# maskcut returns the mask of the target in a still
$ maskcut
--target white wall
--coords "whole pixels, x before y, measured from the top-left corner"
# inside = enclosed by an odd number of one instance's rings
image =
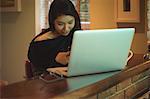
[[[25,79],[23,78],[24,74],[24,64],[26,59],[28,47],[29,43],[35,34],[35,0],[21,0],[22,2],[22,12],[16,13],[17,12],[9,13],[3,13],[1,14],[2,20],[1,19],[2,27],[1,25],[2,29],[2,78],[3,80],[7,80],[9,83],[13,83]]]

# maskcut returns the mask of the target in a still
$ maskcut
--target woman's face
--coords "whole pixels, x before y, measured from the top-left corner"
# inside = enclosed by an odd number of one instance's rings
[[[67,15],[60,15],[62,16],[57,17],[55,21],[54,22],[55,32],[60,35],[65,36],[67,36],[74,27],[75,25],[75,18],[73,16]]]

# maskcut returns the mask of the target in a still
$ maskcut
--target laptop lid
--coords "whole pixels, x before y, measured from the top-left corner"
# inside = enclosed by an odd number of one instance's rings
[[[67,76],[73,76],[89,74],[104,72],[118,70],[120,70],[124,68],[126,64],[126,59],[127,59],[130,48],[134,34],[135,30],[134,28],[122,28],[118,29],[114,29],[94,30],[83,30],[85,31],[79,30],[74,33],[72,45],[71,50],[70,58],[68,66]]]

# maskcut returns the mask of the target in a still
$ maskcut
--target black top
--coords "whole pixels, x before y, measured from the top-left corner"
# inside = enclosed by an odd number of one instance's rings
[[[34,72],[37,74],[41,74],[42,72],[46,71],[47,68],[52,67],[61,67],[66,66],[56,62],[55,59],[56,55],[60,52],[64,52],[69,50],[68,49],[71,45],[72,39],[72,35],[71,33],[67,36],[60,36],[54,39],[50,39],[39,41],[34,41],[38,36],[34,38],[30,44],[28,52],[28,58],[32,64],[33,64],[35,68]]]

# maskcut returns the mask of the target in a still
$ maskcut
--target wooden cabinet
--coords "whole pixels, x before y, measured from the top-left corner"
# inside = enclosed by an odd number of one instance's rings
[[[131,23],[129,22],[135,23],[140,22],[140,0],[115,0],[114,4],[115,10],[115,18],[116,22],[128,22]]]

